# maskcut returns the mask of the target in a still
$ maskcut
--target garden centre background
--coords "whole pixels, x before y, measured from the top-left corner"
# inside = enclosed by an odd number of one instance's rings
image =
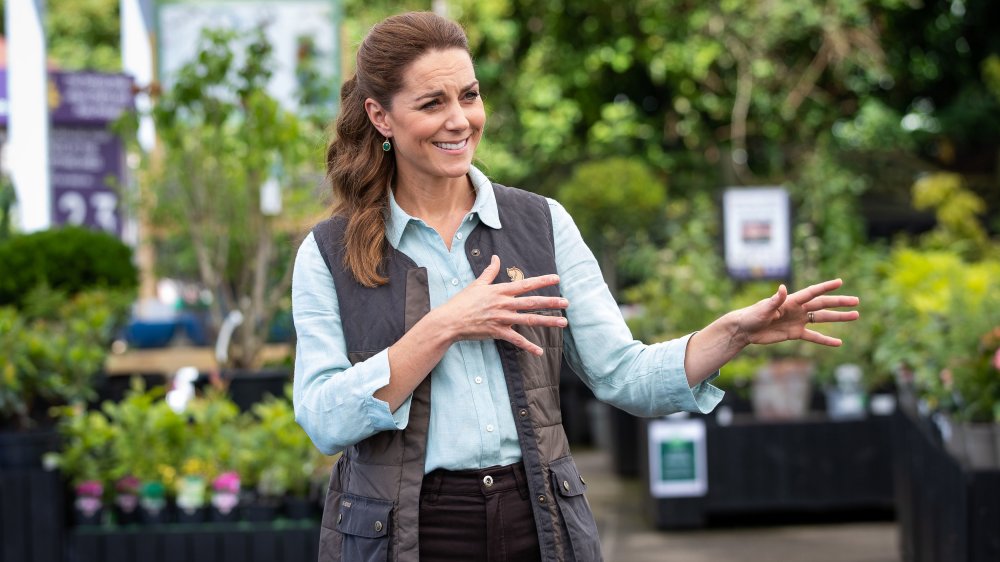
[[[602,477],[592,488],[604,532],[613,538],[622,520],[669,545],[682,545],[693,529],[751,529],[760,537],[804,521],[830,531],[861,520],[891,534],[895,560],[996,560],[1000,553],[1000,223],[1000,5],[988,0],[725,0],[697,3],[669,0],[507,0],[363,1],[6,0],[0,116],[0,444],[0,561],[136,559],[146,547],[197,560],[271,552],[270,559],[309,557],[328,464],[295,425],[285,393],[295,343],[289,308],[290,265],[300,239],[329,209],[323,154],[340,82],[351,72],[353,50],[371,24],[398,10],[433,9],[465,25],[490,119],[478,161],[490,176],[562,201],[594,251],[637,339],[656,341],[689,333],[729,310],[768,296],[779,281],[797,288],[837,275],[862,301],[860,321],[821,329],[846,341],[835,351],[790,343],[753,349],[721,372],[727,399],[714,415],[644,421],[602,408],[568,372],[561,393],[567,434]],[[788,196],[788,271],[735,270],[726,262],[724,194],[752,187],[780,187]],[[690,441],[695,495],[663,485],[680,474],[664,469],[678,438]],[[609,489],[632,499],[624,515],[600,494]],[[745,240],[771,239],[755,226]],[[695,549],[714,552],[710,534]],[[34,159],[31,146],[49,146]]]

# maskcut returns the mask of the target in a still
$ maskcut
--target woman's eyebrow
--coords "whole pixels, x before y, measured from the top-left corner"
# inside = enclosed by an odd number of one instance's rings
[[[414,97],[414,101],[420,101],[424,99],[429,99],[439,97],[444,95],[446,93],[441,89],[428,92],[423,94],[415,98]],[[466,86],[460,91],[467,91],[475,87],[479,84],[479,80],[475,80]]]

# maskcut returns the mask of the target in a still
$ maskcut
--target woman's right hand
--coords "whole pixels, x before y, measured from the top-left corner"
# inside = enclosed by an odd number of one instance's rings
[[[562,328],[567,325],[566,317],[530,313],[525,311],[548,309],[566,309],[570,303],[562,297],[518,296],[528,292],[559,284],[559,276],[554,274],[534,277],[508,283],[492,284],[501,269],[500,259],[493,254],[490,264],[476,280],[435,311],[443,316],[451,331],[453,341],[495,339],[504,340],[534,355],[542,355],[543,350],[513,329],[513,325],[545,326]]]

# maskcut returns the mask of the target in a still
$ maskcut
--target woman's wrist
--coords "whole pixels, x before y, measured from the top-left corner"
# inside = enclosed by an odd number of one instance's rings
[[[724,324],[729,335],[729,344],[736,354],[741,351],[752,343],[751,335],[745,326],[744,317],[745,309],[738,309],[725,314],[720,319]]]

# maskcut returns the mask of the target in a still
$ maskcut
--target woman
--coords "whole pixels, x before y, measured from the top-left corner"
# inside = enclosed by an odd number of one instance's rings
[[[557,392],[562,355],[599,398],[638,415],[657,416],[679,410],[709,412],[723,393],[707,382],[746,345],[800,339],[834,347],[842,342],[807,329],[806,322],[854,321],[859,313],[827,310],[858,305],[855,297],[828,295],[841,281],[829,281],[789,295],[782,285],[773,297],[726,315],[693,335],[649,347],[633,340],[591,254],[565,210],[556,201],[492,183],[471,164],[487,120],[464,33],[457,24],[429,13],[407,13],[376,24],[358,49],[356,75],[344,84],[335,136],[328,151],[328,172],[337,200],[333,218],[316,226],[300,247],[294,270],[293,307],[298,339],[294,393],[297,420],[324,453],[344,452],[333,472],[322,525],[320,560],[338,560],[599,560],[600,552],[595,524],[561,424]]]

